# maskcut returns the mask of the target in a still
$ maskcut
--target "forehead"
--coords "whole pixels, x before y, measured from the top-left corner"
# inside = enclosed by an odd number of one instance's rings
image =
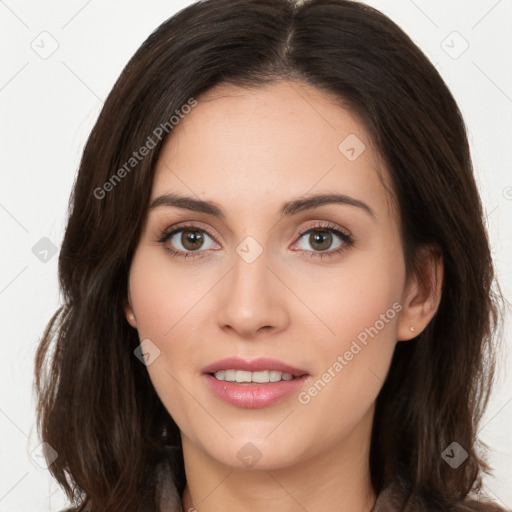
[[[197,98],[199,104],[179,122],[164,145],[157,164],[152,194],[152,199],[163,193],[177,192],[230,205],[233,209],[270,207],[275,209],[284,201],[311,194],[337,192],[358,197],[372,203],[375,210],[387,210],[389,202],[380,178],[387,175],[364,127],[354,114],[343,108],[324,92],[304,83],[283,81],[259,87],[247,88],[224,84],[214,88]]]

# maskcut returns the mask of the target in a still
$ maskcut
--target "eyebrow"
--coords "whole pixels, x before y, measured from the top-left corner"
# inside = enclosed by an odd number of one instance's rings
[[[315,208],[329,204],[338,204],[351,206],[359,208],[375,219],[375,214],[368,204],[362,201],[343,194],[320,194],[285,202],[281,207],[278,213],[280,217],[290,216],[302,211]],[[175,207],[207,214],[211,215],[220,219],[225,219],[226,215],[220,206],[216,203],[212,201],[205,201],[170,193],[159,196],[149,205],[149,211],[159,207]]]

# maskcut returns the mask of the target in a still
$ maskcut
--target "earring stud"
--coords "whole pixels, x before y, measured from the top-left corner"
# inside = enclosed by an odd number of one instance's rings
[[[414,333],[415,331],[415,329],[412,325],[410,328],[410,331]]]

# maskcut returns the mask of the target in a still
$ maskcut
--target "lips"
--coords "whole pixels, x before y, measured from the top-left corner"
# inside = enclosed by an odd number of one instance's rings
[[[281,402],[299,392],[311,377],[308,372],[277,360],[265,358],[248,361],[238,358],[228,358],[211,364],[203,368],[203,377],[207,386],[216,397],[235,407],[255,409],[269,406]],[[234,373],[241,378],[234,381],[217,379],[215,373],[220,377],[232,379]],[[270,382],[256,382],[268,372]],[[270,380],[272,374],[276,377],[280,375],[280,380]],[[250,374],[251,382],[247,380]],[[252,379],[257,376],[257,381]]]

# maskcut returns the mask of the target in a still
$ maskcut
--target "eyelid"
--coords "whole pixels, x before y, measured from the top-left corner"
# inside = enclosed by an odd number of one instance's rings
[[[347,229],[343,227],[333,223],[329,221],[314,221],[314,224],[309,226],[305,228],[301,228],[298,232],[297,237],[301,237],[311,231],[323,229],[327,230],[331,230],[339,232],[345,236],[345,237],[352,238],[351,232]]]
[[[204,225],[196,225],[194,222],[196,221],[184,221],[179,223],[175,224],[164,229],[161,233],[161,238],[166,237],[167,239],[177,232],[183,230],[195,228],[199,231],[203,231],[211,237],[215,242],[219,244],[216,237],[210,229]]]

